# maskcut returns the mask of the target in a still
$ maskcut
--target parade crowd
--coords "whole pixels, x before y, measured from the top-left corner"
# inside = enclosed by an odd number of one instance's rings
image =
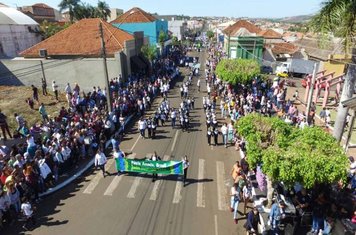
[[[107,104],[106,91],[98,86],[86,93],[82,90],[76,82],[72,88],[69,82],[62,91],[56,82],[52,80],[52,89],[55,100],[60,101],[60,92],[64,92],[66,105],[62,106],[57,117],[48,115],[45,105],[40,101],[39,90],[35,85],[31,86],[33,94],[31,98],[25,99],[30,108],[34,109],[36,105],[42,121],[31,125],[26,120],[20,113],[14,113],[13,117],[17,124],[16,130],[9,131],[8,119],[11,118],[6,110],[0,110],[0,122],[4,143],[10,138],[18,139],[18,143],[11,146],[2,145],[0,151],[0,228],[5,224],[12,225],[17,220],[25,220],[23,227],[26,231],[31,228],[35,222],[33,214],[36,205],[41,201],[40,194],[53,187],[60,181],[60,176],[66,173],[72,173],[83,163],[95,156],[95,165],[100,165],[105,161],[108,148],[119,149],[121,138],[125,131],[125,124],[130,117],[136,115],[143,116],[145,111],[149,109],[154,98],[159,95],[166,96],[173,79],[180,75],[177,65],[184,52],[181,48],[176,47],[171,49],[167,56],[156,60],[153,64],[150,76],[139,73],[132,75],[125,82],[120,76],[110,80],[110,91],[113,104]],[[42,94],[45,98],[48,94],[46,81],[42,80]],[[112,112],[108,112],[108,105],[112,106]],[[159,111],[164,112],[164,107]]]

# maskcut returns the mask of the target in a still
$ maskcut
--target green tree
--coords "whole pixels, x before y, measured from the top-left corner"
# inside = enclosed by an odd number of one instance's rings
[[[97,17],[101,18],[106,21],[111,12],[110,9],[109,5],[104,1],[101,1],[99,0],[97,6],[97,11],[98,13]]]
[[[58,6],[60,11],[61,12],[66,9],[70,10],[69,11],[70,21],[72,24],[74,17],[74,8],[79,5],[80,0],[62,0]]]
[[[161,49],[161,55],[163,52],[164,46],[165,40],[166,42],[167,36],[166,34],[162,29],[159,34],[158,41],[160,45]]]
[[[216,71],[217,75],[223,80],[232,84],[232,85],[236,85],[238,83],[246,84],[251,81],[254,77],[259,75],[260,73],[260,67],[259,63],[255,60],[249,59],[224,59],[217,64]]]
[[[44,20],[40,25],[40,30],[41,34],[43,37],[45,39],[50,37],[62,30],[70,26],[70,23],[66,23],[66,24],[62,26],[56,23],[49,22],[46,20]]]
[[[175,36],[173,36],[172,39],[172,45],[174,46],[178,46],[179,44],[178,38]]]
[[[214,36],[215,35],[214,32],[209,30],[209,32],[208,30],[206,34],[210,41]]]
[[[333,33],[335,36],[343,38],[345,52],[350,54],[350,50],[353,46],[353,57],[352,59],[353,63],[348,65],[348,70],[345,78],[343,90],[338,109],[333,135],[338,141],[341,141],[346,122],[347,112],[348,114],[348,108],[343,107],[342,101],[352,98],[356,79],[356,51],[355,47],[356,43],[356,0],[327,0],[322,3],[322,7],[318,14],[313,17],[310,23],[310,27],[314,32],[318,32],[322,34]]]
[[[301,183],[305,188],[311,188],[315,185],[321,183],[333,183],[346,178],[347,172],[348,160],[342,149],[333,137],[318,127],[300,129],[289,125],[276,117],[271,118],[262,116],[258,114],[252,114],[241,118],[235,126],[238,133],[246,139],[247,143],[247,159],[251,167],[261,164],[263,172],[268,176],[268,202],[270,207],[273,191],[272,182],[277,181],[283,181],[284,184],[291,187],[297,182]]]
[[[142,45],[141,51],[144,56],[148,59],[151,64],[152,64],[152,61],[156,58],[157,54],[157,47],[154,45],[144,45],[143,47]]]
[[[87,18],[97,18],[99,13],[98,14],[98,9],[94,7],[87,3],[83,3],[78,5],[74,8],[74,18],[77,20],[79,20]]]

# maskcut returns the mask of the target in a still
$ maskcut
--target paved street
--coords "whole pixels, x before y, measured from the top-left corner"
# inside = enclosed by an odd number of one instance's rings
[[[230,170],[235,160],[239,159],[238,152],[232,147],[225,149],[223,145],[211,147],[207,145],[205,118],[202,106],[202,98],[205,94],[205,76],[201,68],[202,92],[198,93],[196,89],[196,76],[193,80],[193,84],[190,88],[189,94],[196,97],[195,108],[191,113],[191,127],[189,132],[184,132],[180,129],[172,129],[168,121],[165,127],[158,127],[157,138],[153,140],[149,139],[141,139],[135,125],[130,131],[121,145],[122,150],[133,152],[128,157],[142,158],[150,155],[155,151],[165,160],[173,159],[180,160],[182,156],[187,155],[191,163],[188,173],[188,185],[183,187],[179,176],[160,177],[155,183],[151,182],[151,175],[143,174],[129,174],[117,176],[114,161],[110,159],[107,165],[108,170],[112,175],[103,179],[100,171],[91,171],[61,191],[46,198],[39,206],[37,216],[39,225],[28,234],[194,234],[242,234],[244,221],[241,214],[238,225],[235,225],[231,214],[228,210],[229,204],[229,198],[228,194],[231,184]],[[178,81],[168,95],[172,106],[177,108],[180,102],[179,86],[182,81]],[[199,56],[203,66],[205,62],[205,53],[195,53],[191,56]],[[187,70],[183,69],[183,75],[187,75]],[[157,98],[155,104],[159,102],[161,98]],[[242,212],[242,204],[238,210]],[[221,144],[221,136],[219,140]]]

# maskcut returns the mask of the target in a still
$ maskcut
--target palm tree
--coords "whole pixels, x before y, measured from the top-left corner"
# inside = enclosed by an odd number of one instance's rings
[[[72,24],[74,17],[74,8],[79,5],[80,0],[62,0],[58,6],[61,9],[59,9],[61,12],[66,9],[70,10],[69,11],[70,21]]]
[[[111,12],[109,6],[105,1],[101,1],[99,0],[97,5],[98,17],[99,17],[106,21]]]
[[[355,50],[356,42],[356,0],[327,0],[322,3],[322,7],[319,13],[312,18],[310,25],[312,30],[322,34],[329,33],[333,33],[335,36],[343,38],[344,47],[345,53],[350,53],[350,49],[352,48],[352,63],[348,64],[348,70],[345,78],[342,95],[339,104],[333,135],[338,141],[341,141],[346,122],[347,112],[348,114],[348,108],[343,107],[342,101],[352,98],[354,91],[356,76],[356,48]]]

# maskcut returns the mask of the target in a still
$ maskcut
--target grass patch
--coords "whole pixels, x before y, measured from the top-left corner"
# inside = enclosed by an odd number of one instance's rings
[[[63,106],[67,107],[66,99],[64,94],[60,93],[59,99],[61,100],[57,104],[53,93],[49,93],[47,96],[43,96],[41,88],[39,88],[39,105],[35,101],[34,109],[31,109],[27,103],[26,104],[26,99],[32,97],[32,91],[31,87],[21,86],[0,86],[0,108],[7,117],[8,124],[12,133],[17,127],[16,121],[14,117],[14,113],[17,113],[23,117],[27,122],[30,128],[33,124],[41,122],[42,120],[41,116],[38,110],[40,103],[44,103],[47,112],[50,118],[58,115],[61,107]]]

